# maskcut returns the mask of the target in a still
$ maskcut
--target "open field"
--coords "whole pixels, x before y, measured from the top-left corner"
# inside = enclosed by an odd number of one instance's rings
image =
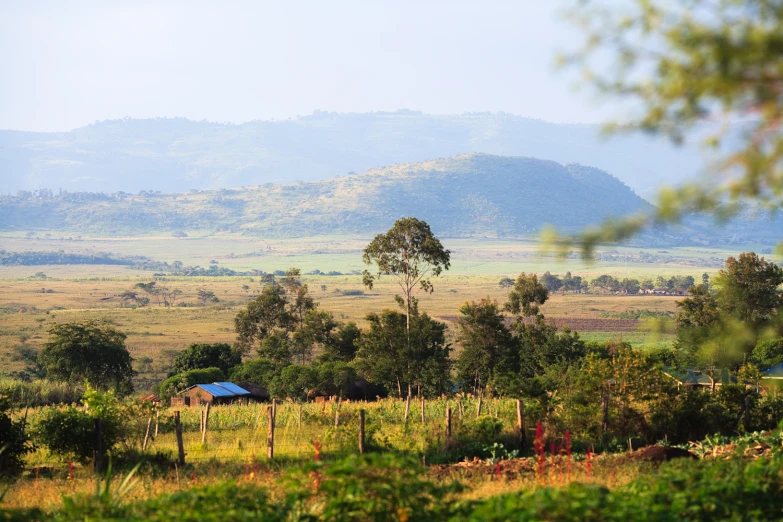
[[[175,353],[193,342],[233,342],[233,319],[239,309],[262,288],[258,277],[154,277],[152,272],[113,265],[40,265],[32,266],[0,266],[0,363],[4,372],[23,369],[26,363],[18,353],[27,346],[37,348],[45,342],[49,324],[85,319],[106,319],[128,335],[127,345],[135,359],[150,358],[140,370],[150,378],[158,378],[165,372]],[[542,256],[540,243],[532,240],[444,239],[443,244],[452,250],[452,268],[435,282],[435,293],[420,296],[422,309],[453,326],[462,303],[487,297],[504,302],[507,291],[498,286],[499,277],[527,272],[563,274],[567,271],[589,278],[605,273],[618,277],[652,278],[677,274],[692,275],[698,280],[703,273],[715,274],[718,261],[738,251],[700,248],[640,249],[604,248],[598,252],[599,259],[590,263],[574,258],[563,260]],[[304,273],[314,270],[347,272],[364,270],[360,254],[368,238],[333,237],[267,241],[228,236],[179,239],[166,237],[63,240],[51,238],[29,239],[17,236],[1,237],[0,246],[7,251],[111,252],[120,255],[143,255],[156,260],[206,266],[215,259],[220,266],[237,270],[283,270],[297,266]],[[568,326],[590,340],[622,339],[639,347],[663,345],[671,340],[670,335],[656,336],[639,329],[641,322],[613,319],[611,315],[630,310],[674,312],[677,296],[630,296],[556,293],[543,308],[543,312],[560,326]],[[366,313],[396,306],[392,297],[398,291],[389,278],[382,278],[372,291],[363,288],[360,275],[303,276],[322,309],[332,312],[338,320],[363,322]],[[174,308],[164,308],[154,301],[146,308],[132,308],[118,296],[140,282],[153,281],[182,291]],[[201,307],[196,296],[199,288],[212,290],[221,302]],[[47,278],[30,277],[42,271]]]
[[[151,357],[153,373],[158,376],[167,368],[176,352],[195,342],[234,342],[233,319],[237,312],[261,287],[257,278],[241,277],[198,278],[168,277],[158,283],[182,290],[179,302],[189,305],[166,308],[154,304],[143,308],[131,308],[116,296],[149,278],[136,276],[104,277],[77,279],[56,278],[43,280],[18,279],[1,281],[0,286],[0,363],[5,371],[22,370],[26,363],[17,356],[19,348],[25,346],[40,347],[46,340],[48,326],[55,323],[89,319],[105,320],[127,334],[127,345],[134,358]],[[676,296],[635,296],[554,294],[542,309],[544,313],[575,330],[586,332],[597,328],[610,338],[620,336],[642,347],[650,337],[645,333],[641,333],[628,321],[600,318],[601,314],[637,309],[656,311],[675,311]],[[309,276],[304,278],[322,309],[332,312],[338,320],[362,322],[367,312],[396,307],[393,298],[396,289],[389,280],[383,280],[371,291],[363,289],[360,276]],[[489,297],[503,303],[508,292],[497,285],[497,277],[448,275],[437,280],[435,293],[421,296],[421,308],[435,317],[452,325],[458,317],[458,309],[464,302]],[[199,306],[196,295],[199,288],[208,288],[219,297],[221,303]],[[343,295],[344,291],[365,291],[364,295]]]

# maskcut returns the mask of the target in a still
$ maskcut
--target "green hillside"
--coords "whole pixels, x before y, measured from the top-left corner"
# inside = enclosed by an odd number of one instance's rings
[[[370,235],[386,229],[399,217],[414,215],[427,221],[439,235],[454,237],[477,236],[535,236],[548,223],[564,230],[577,230],[608,217],[650,210],[650,205],[617,179],[603,171],[579,165],[564,166],[552,161],[474,154],[417,163],[373,169],[365,173],[316,182],[252,187],[172,194],[144,191],[138,194],[67,193],[57,194],[47,191],[0,198],[0,230],[13,231],[49,230],[97,236],[167,235],[177,232],[237,233],[257,237],[294,237],[341,234]],[[720,242],[725,239],[701,226],[658,231],[638,237],[637,242],[654,245]]]

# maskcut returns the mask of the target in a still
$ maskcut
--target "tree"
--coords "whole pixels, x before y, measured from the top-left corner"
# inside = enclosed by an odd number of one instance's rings
[[[409,353],[411,349],[411,316],[414,294],[418,288],[431,294],[435,289],[429,280],[430,276],[436,277],[450,268],[450,251],[444,248],[426,223],[411,217],[398,220],[386,233],[377,235],[364,250],[363,260],[366,265],[376,264],[378,278],[384,275],[390,276],[396,281],[402,292],[402,298],[406,311],[406,334]],[[363,281],[368,288],[372,288],[376,277],[366,270],[363,274]]]
[[[420,314],[414,302],[410,322],[413,338],[409,346],[407,338],[407,315],[391,310],[384,310],[381,314],[372,313],[367,315],[366,319],[369,323],[369,329],[362,334],[355,363],[361,375],[369,381],[380,385],[402,397],[405,389],[410,396],[413,386],[429,394],[439,394],[447,391],[450,365],[449,357],[450,347],[445,338],[446,324],[431,319],[426,313]]]
[[[200,302],[201,302],[202,306],[206,306],[207,302],[217,302],[218,300],[214,292],[205,288],[199,288],[197,291],[197,295]]]
[[[324,345],[324,350],[319,359],[322,362],[350,362],[355,358],[361,338],[362,332],[360,328],[353,322],[348,322],[337,326],[336,330]]]
[[[458,377],[465,385],[469,385],[478,394],[494,382],[497,373],[513,371],[517,356],[516,346],[513,338],[505,323],[505,319],[496,302],[483,298],[480,302],[465,303],[460,309],[458,324],[457,341],[462,349],[456,363]]]
[[[49,330],[50,339],[39,354],[39,362],[49,378],[74,383],[80,383],[86,380],[95,387],[104,390],[113,388],[122,394],[130,393],[134,389],[131,380],[134,374],[131,357],[125,346],[126,335],[111,327],[94,321],[54,324]]]
[[[757,343],[752,352],[751,359],[759,368],[763,370],[779,364],[783,362],[783,338],[777,338],[775,339],[767,339],[761,340]]]
[[[265,286],[260,295],[248,303],[246,309],[239,312],[234,321],[237,334],[237,346],[242,353],[246,353],[254,344],[259,344],[277,329],[287,332],[293,330],[293,319],[289,311],[286,300],[276,286]]]
[[[743,209],[743,203],[773,211],[783,205],[783,135],[780,131],[783,120],[783,77],[782,56],[783,12],[778,1],[754,0],[635,0],[621,4],[608,0],[596,0],[573,11],[573,16],[586,33],[582,52],[566,61],[582,65],[584,75],[598,90],[616,101],[623,99],[636,111],[617,128],[663,134],[679,144],[691,134],[724,157],[712,164],[706,176],[678,187],[661,190],[651,214],[606,222],[599,230],[581,234],[580,241],[585,251],[589,253],[596,244],[621,240],[654,223],[671,223],[694,211],[709,211],[719,219],[727,219]],[[594,64],[617,63],[608,75],[594,71]],[[716,122],[736,123],[741,132],[726,132],[727,126]],[[572,242],[560,237],[560,246],[567,252]]]
[[[713,285],[717,290],[718,307],[723,311],[752,326],[760,326],[768,322],[783,304],[783,295],[778,288],[783,282],[783,269],[752,252],[740,254],[738,258],[730,257],[725,261],[725,266],[714,279]]]
[[[309,391],[315,388],[318,383],[318,377],[316,371],[311,367],[292,364],[282,369],[278,377],[273,380],[270,392],[273,396],[280,398],[290,398],[298,401],[302,401],[307,399]]]
[[[542,284],[546,287],[549,292],[554,292],[560,289],[563,283],[557,275],[553,275],[548,271],[543,274],[540,280]]]
[[[191,370],[218,367],[225,375],[235,366],[241,363],[241,354],[232,349],[231,345],[224,343],[217,343],[211,344],[195,343],[190,345],[187,349],[178,354],[174,360],[171,375],[177,374]]]
[[[504,309],[516,315],[521,314],[526,317],[531,317],[539,314],[539,306],[544,304],[548,299],[548,291],[545,286],[541,284],[535,274],[528,275],[522,272],[516,280],[513,288],[509,294],[507,302]]]
[[[293,333],[293,355],[299,357],[301,364],[305,364],[309,360],[314,346],[317,345],[323,348],[331,342],[333,331],[338,325],[330,313],[312,309],[304,316],[302,325]]]

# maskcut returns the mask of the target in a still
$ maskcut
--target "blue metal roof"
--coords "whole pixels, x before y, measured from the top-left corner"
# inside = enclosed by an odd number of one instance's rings
[[[224,388],[231,392],[235,395],[250,395],[250,392],[231,382],[216,382],[214,384]]]
[[[764,377],[771,378],[779,378],[783,377],[783,363],[776,365],[769,368],[761,371],[761,373]]]
[[[196,386],[208,392],[214,397],[232,397],[236,395],[236,394],[229,390],[217,384],[197,384]]]

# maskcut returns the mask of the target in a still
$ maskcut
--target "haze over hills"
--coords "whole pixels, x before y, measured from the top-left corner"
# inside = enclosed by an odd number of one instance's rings
[[[314,182],[168,194],[146,191],[139,194],[57,193],[46,190],[31,194],[0,197],[0,231],[59,231],[96,236],[159,235],[183,231],[187,233],[236,233],[259,237],[296,237],[339,234],[370,235],[386,230],[397,218],[413,215],[428,222],[437,234],[453,237],[536,237],[545,225],[553,225],[562,230],[578,230],[612,216],[649,211],[652,206],[616,178],[600,170],[575,164],[564,166],[551,160],[472,154],[443,159],[371,169],[365,173]],[[726,243],[748,241],[766,241],[763,232],[771,227],[733,225],[733,228],[717,231],[704,224],[654,231],[640,236],[634,241],[650,245]]]
[[[675,183],[698,172],[704,161],[694,149],[678,148],[663,140],[637,135],[601,139],[599,126],[556,124],[505,114],[478,113],[440,116],[404,110],[390,113],[341,114],[322,112],[288,121],[255,121],[238,125],[191,121],[185,119],[111,120],[62,133],[0,131],[0,191],[6,193],[43,188],[96,192],[155,190],[175,192],[276,183],[323,180],[384,165],[414,162],[469,153],[546,158],[563,164],[580,163],[608,171],[645,197],[662,183]]]

